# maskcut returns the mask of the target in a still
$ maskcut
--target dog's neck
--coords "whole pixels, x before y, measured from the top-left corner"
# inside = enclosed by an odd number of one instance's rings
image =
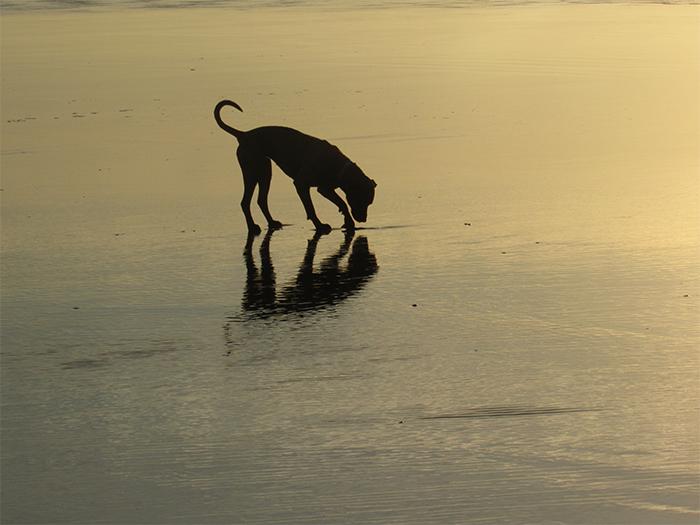
[[[336,181],[337,187],[342,187],[342,186],[345,181],[345,174],[347,170],[354,163],[349,159],[348,158],[336,176]]]

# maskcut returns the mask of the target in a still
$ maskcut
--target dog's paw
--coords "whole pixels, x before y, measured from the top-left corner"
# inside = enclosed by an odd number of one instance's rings
[[[320,233],[325,234],[329,233],[332,231],[332,227],[330,225],[326,224],[320,224],[316,226],[316,231]]]
[[[342,229],[348,232],[354,232],[356,227],[354,223],[355,222],[347,222],[343,225]]]
[[[262,231],[260,227],[256,224],[251,224],[253,225],[249,225],[248,229],[250,235],[259,235],[261,232]]]
[[[272,222],[268,223],[268,228],[273,230],[282,229],[284,224],[278,221],[270,221]]]

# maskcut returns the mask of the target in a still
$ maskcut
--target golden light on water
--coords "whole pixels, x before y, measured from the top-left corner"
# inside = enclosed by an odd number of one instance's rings
[[[699,12],[696,5],[566,4],[372,9],[333,5],[284,8],[143,9],[114,6],[91,11],[5,11],[2,15],[2,186],[3,518],[9,522],[326,522],[561,522],[698,522],[698,332]],[[235,100],[244,110],[223,116],[240,130],[271,124],[289,126],[333,142],[379,184],[366,228],[352,239],[337,231],[322,237],[313,234],[290,179],[275,170],[269,206],[284,229],[249,239],[239,205],[242,187],[235,140],[216,127],[211,110],[223,98]],[[342,220],[335,207],[314,196],[320,218],[339,228]]]

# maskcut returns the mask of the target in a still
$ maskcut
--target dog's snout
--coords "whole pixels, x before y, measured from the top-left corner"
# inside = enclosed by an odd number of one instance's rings
[[[365,210],[360,210],[352,209],[352,214],[354,218],[357,222],[362,222],[360,223],[366,222],[367,218],[367,211]]]

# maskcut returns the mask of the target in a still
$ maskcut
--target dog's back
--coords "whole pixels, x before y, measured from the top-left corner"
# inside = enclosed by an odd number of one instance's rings
[[[315,166],[342,166],[347,159],[337,147],[324,140],[308,135],[291,128],[279,126],[265,126],[245,132],[238,139],[241,146],[254,152],[258,155],[272,159],[287,175],[296,180],[300,176],[304,178],[316,178]],[[323,180],[306,180],[310,185],[314,186],[324,182]]]

